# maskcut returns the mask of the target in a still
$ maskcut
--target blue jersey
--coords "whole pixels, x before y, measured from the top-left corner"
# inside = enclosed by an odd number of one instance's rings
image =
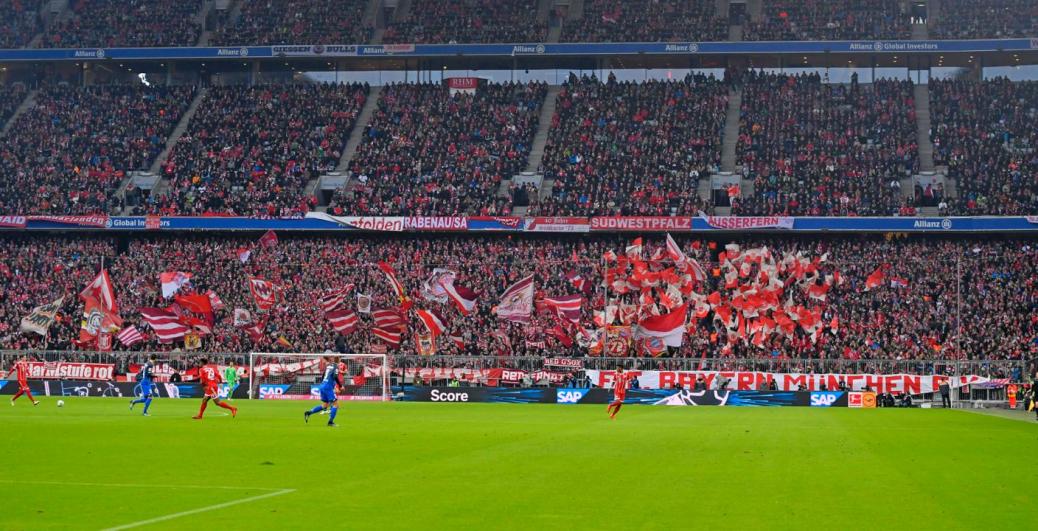
[[[338,368],[337,364],[327,364],[321,384],[322,391],[334,391],[339,379],[338,372]]]
[[[153,365],[150,361],[141,367],[139,374],[139,380],[142,382],[150,382],[153,377]]]

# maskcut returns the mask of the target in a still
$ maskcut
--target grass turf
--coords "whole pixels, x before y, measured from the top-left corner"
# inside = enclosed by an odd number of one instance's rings
[[[1038,425],[957,411],[784,408],[719,408],[626,406],[616,421],[607,420],[603,406],[398,403],[346,403],[339,414],[340,429],[327,429],[321,416],[304,425],[301,413],[311,402],[237,401],[242,411],[235,420],[211,405],[203,422],[189,419],[197,410],[196,400],[156,400],[149,419],[127,411],[127,400],[66,398],[66,408],[58,409],[52,397],[35,409],[26,402],[0,407],[0,529],[104,529],[227,504],[222,507],[158,521],[146,527],[176,529],[470,529],[474,528],[511,529],[865,528],[964,529],[1031,525],[1038,511],[1032,477],[1038,468]]]

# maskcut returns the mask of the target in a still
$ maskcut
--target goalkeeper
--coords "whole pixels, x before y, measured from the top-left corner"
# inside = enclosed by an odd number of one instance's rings
[[[228,387],[227,400],[231,400],[234,392],[240,382],[239,380],[238,369],[234,361],[232,359],[224,370],[223,378]]]

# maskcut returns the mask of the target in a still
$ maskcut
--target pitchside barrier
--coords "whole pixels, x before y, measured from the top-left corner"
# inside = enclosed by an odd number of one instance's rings
[[[526,357],[510,356],[412,356],[352,355],[346,371],[357,397],[387,397],[390,385],[397,389],[446,387],[453,384],[473,388],[535,389],[542,388],[594,389],[611,387],[611,372],[620,366],[633,373],[642,389],[693,388],[700,379],[705,387],[718,389],[726,382],[728,391],[756,391],[775,383],[777,392],[835,390],[842,379],[852,391],[871,390],[896,394],[907,393],[925,401],[932,399],[943,382],[951,386],[951,399],[959,405],[1006,404],[1006,384],[1023,384],[1035,370],[1034,360],[845,360],[841,359],[807,360],[771,358],[747,359],[679,358]],[[194,368],[203,356],[223,370],[233,365],[240,381],[236,397],[253,388],[252,398],[312,398],[319,370],[282,375],[270,369],[303,359],[317,359],[325,354],[283,354],[203,353],[189,352],[157,352],[158,360],[154,375],[162,396],[194,396]],[[30,381],[34,385],[51,382],[41,394],[64,394],[69,387],[86,396],[112,396],[117,390],[125,396],[133,391],[135,374],[150,352],[138,352],[0,351],[0,381],[9,377],[6,373],[23,354],[30,358]],[[253,381],[250,363],[269,369]],[[15,393],[13,384],[0,385],[0,394]],[[169,382],[178,386],[162,393]],[[303,364],[312,368],[321,364]]]

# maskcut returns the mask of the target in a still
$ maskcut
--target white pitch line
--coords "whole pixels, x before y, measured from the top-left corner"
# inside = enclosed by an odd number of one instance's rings
[[[295,489],[283,489],[274,492],[213,505],[181,512],[171,514],[109,528],[102,531],[116,531],[138,527],[166,521],[174,519],[242,504],[295,492]]]

